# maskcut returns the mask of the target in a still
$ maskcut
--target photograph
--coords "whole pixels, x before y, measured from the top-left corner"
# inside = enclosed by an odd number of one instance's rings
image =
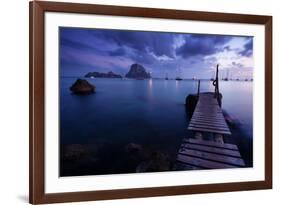
[[[272,153],[272,96],[273,16],[249,12],[240,13],[218,10],[209,8],[201,10],[171,6],[163,7],[139,7],[135,3],[127,6],[64,2],[30,1],[29,7],[29,203],[36,204],[61,203],[151,197],[272,189]]]
[[[253,166],[253,110],[254,56],[253,52],[254,36],[246,36],[198,33],[184,33],[151,31],[72,27],[58,27],[59,57],[59,177],[75,176],[167,172],[206,170],[248,168]]]

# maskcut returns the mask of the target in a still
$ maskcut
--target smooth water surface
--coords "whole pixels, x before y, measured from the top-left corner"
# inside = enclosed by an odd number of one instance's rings
[[[116,146],[125,147],[128,143],[144,144],[157,147],[164,151],[176,153],[182,139],[187,133],[188,119],[185,108],[185,101],[186,95],[197,93],[197,81],[187,80],[178,81],[174,80],[160,80],[156,79],[144,80],[118,79],[86,79],[91,83],[96,86],[96,93],[89,95],[81,96],[72,94],[69,88],[78,78],[60,78],[60,136],[61,144],[95,144],[102,143],[107,145],[103,152],[110,153]],[[223,110],[239,122],[244,133],[240,137],[245,142],[251,141],[252,137],[252,103],[252,82],[230,81],[220,81],[220,92],[223,94],[222,105]],[[209,91],[213,92],[214,88],[211,81],[201,81],[201,92]]]
[[[188,125],[184,106],[186,95],[197,92],[197,81],[153,80],[133,80],[111,79],[86,79],[96,86],[96,93],[91,95],[81,96],[72,94],[69,89],[76,79],[74,78],[61,78],[60,109],[61,135],[62,143],[88,143],[102,137],[102,140],[129,140],[148,143],[173,141],[175,137],[177,138],[183,136]],[[244,129],[247,133],[247,137],[252,137],[252,82],[222,82],[220,84],[220,91],[223,95],[222,104],[223,109],[234,118],[239,120]],[[201,84],[201,92],[208,91],[213,91],[212,83],[204,80]]]

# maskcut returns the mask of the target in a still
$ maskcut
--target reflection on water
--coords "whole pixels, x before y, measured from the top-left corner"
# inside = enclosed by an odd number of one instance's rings
[[[177,81],[175,81],[176,87],[177,90],[179,86],[179,81],[175,80]]]
[[[160,80],[152,79],[148,80],[102,79],[86,79],[96,86],[96,93],[91,95],[83,96],[72,95],[69,88],[77,78],[61,78],[60,86],[60,136],[61,144],[106,144],[106,150],[111,156],[116,154],[110,152],[117,147],[124,147],[130,143],[141,144],[157,147],[162,150],[172,153],[176,153],[183,137],[187,135],[188,118],[187,118],[184,105],[186,96],[192,93],[197,93],[197,81],[185,80],[180,81],[172,80]],[[220,91],[223,95],[222,104],[222,108],[231,116],[241,122],[241,126],[245,133],[240,137],[242,141],[252,138],[252,82],[244,82],[220,81]],[[201,92],[210,91],[215,90],[211,81],[201,81]]]
[[[184,135],[187,124],[184,108],[185,99],[188,94],[197,92],[197,81],[189,81],[185,80],[181,81],[171,80],[131,80],[109,79],[87,79],[97,87],[97,93],[87,96],[77,96],[70,93],[69,88],[76,79],[70,78],[61,78],[61,95],[60,99],[62,135],[61,134],[62,142],[71,143],[78,141],[89,141],[96,137],[104,137],[105,132],[108,138],[121,135],[122,138],[129,137],[124,135],[132,134],[132,136],[151,137],[150,129],[157,130],[157,136]],[[223,95],[222,108],[234,118],[240,121],[244,130],[248,133],[246,137],[252,137],[252,82],[220,81],[220,91]],[[213,91],[214,89],[211,81],[201,81],[200,92]],[[128,131],[128,124],[135,128]],[[145,128],[140,122],[147,125],[151,125]],[[116,133],[110,133],[110,131],[119,131]]]
[[[150,90],[152,90],[153,83],[153,79],[149,79],[148,81]]]

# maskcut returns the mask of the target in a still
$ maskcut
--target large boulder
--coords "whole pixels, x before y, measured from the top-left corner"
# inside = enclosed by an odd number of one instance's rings
[[[150,74],[147,72],[146,71],[144,67],[142,65],[138,64],[132,64],[129,71],[126,75],[125,77],[127,78],[142,79],[146,79],[151,78]]]
[[[94,93],[95,91],[95,86],[91,84],[86,80],[82,79],[77,79],[76,81],[70,88],[71,91],[76,94],[87,94]]]

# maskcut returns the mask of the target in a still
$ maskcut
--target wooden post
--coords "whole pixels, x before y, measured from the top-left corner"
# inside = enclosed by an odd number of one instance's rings
[[[185,104],[186,112],[189,118],[190,120],[193,114],[198,101],[198,97],[197,94],[191,94],[187,96],[186,99]]]
[[[216,71],[216,78],[213,82],[213,84],[215,87],[214,97],[218,99],[217,100],[220,107],[221,105],[221,100],[219,90],[219,80],[218,75],[219,71],[218,70],[219,64],[217,64]]]
[[[200,80],[198,80],[198,88],[197,95],[199,98],[200,90]]]
[[[223,135],[219,134],[215,134],[214,138],[215,142],[217,142],[223,144],[224,144]]]
[[[194,139],[203,140],[203,136],[201,132],[196,132],[194,137],[196,138]]]
[[[216,80],[215,87],[215,97],[218,98],[219,92],[219,83],[218,74],[218,70],[219,64],[217,64],[216,73],[216,78],[215,82]]]

